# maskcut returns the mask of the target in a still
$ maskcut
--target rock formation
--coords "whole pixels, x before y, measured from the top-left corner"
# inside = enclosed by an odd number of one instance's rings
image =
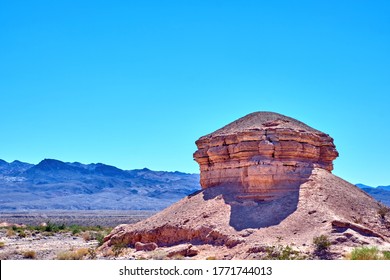
[[[202,190],[186,197],[155,215],[136,224],[118,226],[104,239],[105,243],[100,249],[103,253],[116,244],[128,244],[131,248],[138,242],[146,243],[153,242],[159,246],[157,251],[161,252],[164,248],[184,244],[196,244],[197,251],[196,258],[202,259],[211,256],[224,259],[241,259],[262,258],[261,253],[267,251],[269,246],[294,245],[299,251],[313,253],[313,238],[324,235],[332,242],[333,258],[340,258],[354,246],[370,245],[390,247],[390,217],[379,215],[384,206],[353,185],[330,173],[333,168],[332,162],[338,155],[331,137],[296,120],[278,114],[260,112],[248,115],[196,141],[198,149],[193,156],[200,166]]]
[[[200,182],[203,189],[220,185],[232,185],[242,188],[242,193],[251,193],[240,197],[256,197],[264,200],[271,199],[287,192],[296,190],[299,185],[306,181],[314,168],[321,168],[330,171],[334,168],[332,162],[338,155],[333,140],[330,136],[312,128],[294,119],[279,114],[268,112],[256,112],[239,119],[216,131],[200,138],[196,143],[198,149],[194,154],[194,158],[200,165],[201,176]]]

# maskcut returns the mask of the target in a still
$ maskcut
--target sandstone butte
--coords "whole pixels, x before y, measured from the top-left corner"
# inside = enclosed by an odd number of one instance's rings
[[[313,238],[323,235],[327,236],[332,244],[332,258],[341,258],[354,247],[368,245],[389,249],[390,243],[390,220],[387,215],[378,215],[384,206],[353,185],[332,174],[334,160],[338,154],[332,138],[328,135],[292,118],[269,112],[255,112],[237,120],[214,132],[204,136],[196,141],[197,149],[193,156],[200,166],[200,181],[202,190],[187,197],[151,217],[136,224],[118,226],[105,238],[105,242],[100,250],[104,253],[116,244],[125,244],[132,247],[138,242],[157,244],[162,249],[183,244],[195,245],[199,251],[194,258],[202,259],[212,256],[218,259],[252,259],[271,246],[292,246],[297,250],[309,255],[314,251]]]

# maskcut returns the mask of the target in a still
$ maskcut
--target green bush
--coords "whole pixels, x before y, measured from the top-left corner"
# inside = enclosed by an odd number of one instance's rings
[[[326,251],[330,248],[331,244],[327,236],[323,235],[316,237],[313,239],[313,243],[315,246],[315,251],[320,252]]]
[[[18,236],[21,238],[25,238],[27,235],[24,230],[18,230]]]
[[[128,247],[126,243],[117,243],[112,246],[112,250],[115,256],[116,257],[117,257],[122,253],[124,249]]]
[[[96,239],[98,242],[98,246],[99,246],[103,245],[104,241],[104,239],[105,235],[101,233],[97,233],[96,235]]]
[[[271,246],[266,248],[266,254],[264,258],[264,259],[271,260],[297,260],[304,259],[304,257],[300,255],[300,253],[289,246],[285,246],[280,245],[276,246]]]
[[[383,259],[386,260],[390,260],[390,251],[384,251],[382,252],[383,256]]]
[[[353,260],[377,260],[381,259],[380,253],[377,247],[362,247],[360,248],[356,248],[351,252],[351,256],[350,259]]]

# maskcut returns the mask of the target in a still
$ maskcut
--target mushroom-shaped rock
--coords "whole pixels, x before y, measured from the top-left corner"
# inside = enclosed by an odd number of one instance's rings
[[[329,171],[333,169],[333,161],[338,155],[332,138],[328,135],[292,118],[280,114],[269,112],[255,112],[241,118],[210,134],[203,136],[195,142],[198,149],[194,154],[194,158],[200,166],[200,182],[203,189],[221,185],[230,185],[240,188],[246,198],[255,198],[261,193],[261,200],[272,199],[287,192],[294,191],[308,178],[314,168],[321,168]]]

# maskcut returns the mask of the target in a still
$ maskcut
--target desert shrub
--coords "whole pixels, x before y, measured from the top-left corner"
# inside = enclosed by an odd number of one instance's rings
[[[315,251],[319,252],[323,252],[328,250],[330,248],[331,244],[327,236],[323,235],[316,237],[313,239],[313,243],[315,246]]]
[[[205,259],[207,260],[214,260],[218,259],[214,256],[210,256]]]
[[[8,229],[6,233],[7,238],[8,237],[11,237],[16,235],[16,232],[12,229]]]
[[[25,238],[27,235],[25,231],[23,230],[18,230],[18,236],[21,238]]]
[[[54,223],[51,223],[50,221],[46,223],[46,226],[44,226],[44,231],[48,232],[52,232],[55,233],[59,231],[60,230],[60,226]]]
[[[98,242],[98,246],[99,246],[103,245],[104,241],[104,239],[105,235],[101,233],[97,233],[95,237],[95,238]]]
[[[157,250],[153,251],[150,255],[150,259],[157,260],[164,260],[168,259],[167,254],[168,256],[168,253],[162,250]],[[172,257],[172,259],[176,259],[179,260],[180,258],[180,257],[176,255]],[[175,258],[176,257],[178,258]]]
[[[125,243],[117,243],[112,246],[112,250],[115,256],[116,257],[117,257],[122,253],[125,248],[127,248],[127,244]]]
[[[34,251],[27,251],[23,253],[23,257],[27,259],[35,259],[36,257],[36,252]]]
[[[387,207],[383,205],[380,205],[377,211],[378,215],[383,219],[384,219],[386,215],[390,212],[390,209]]]
[[[300,255],[300,253],[289,246],[285,246],[280,245],[276,246],[271,246],[266,248],[265,252],[266,254],[263,259],[272,260],[295,260],[304,259],[304,257]]]
[[[171,260],[184,260],[185,258],[186,257],[181,254],[176,254],[170,257]]]
[[[113,248],[108,248],[108,249],[103,251],[102,254],[104,257],[113,257],[115,255],[112,249]]]
[[[86,231],[82,233],[82,238],[87,242],[92,240],[96,240],[98,242],[98,246],[101,246],[103,243],[104,237],[105,235],[103,233],[99,232],[90,231]]]
[[[0,242],[0,248],[2,248],[6,245],[5,244],[4,242]]]
[[[83,232],[82,237],[84,240],[84,241],[89,242],[87,241],[93,240],[93,236],[92,236],[93,234],[91,232],[87,231],[85,232]]]
[[[62,252],[57,255],[57,259],[60,260],[80,260],[84,257],[89,254],[89,249],[87,248],[81,248],[75,251],[70,251]]]
[[[384,251],[382,253],[384,261],[385,260],[390,260],[390,251]]]
[[[71,225],[69,228],[73,235],[75,235],[81,232],[82,232],[82,230],[81,226],[77,225]]]
[[[92,248],[88,248],[88,257],[91,259],[95,259],[97,256],[96,251]]]
[[[351,253],[350,258],[352,260],[377,260],[381,258],[380,255],[378,248],[374,247],[363,247],[359,248],[355,248]]]

